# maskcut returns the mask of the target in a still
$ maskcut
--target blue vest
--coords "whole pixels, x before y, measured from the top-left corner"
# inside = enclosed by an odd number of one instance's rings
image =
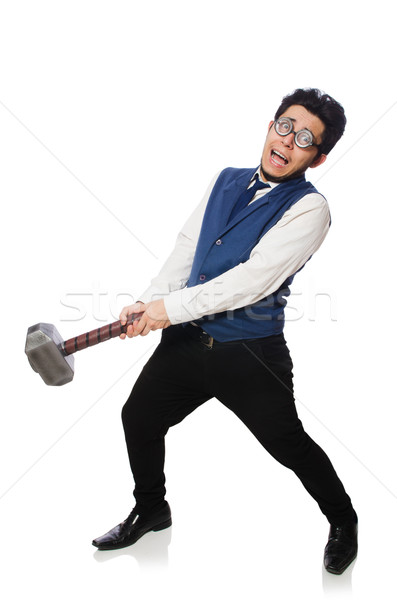
[[[239,196],[248,186],[257,169],[245,169],[227,168],[221,172],[210,195],[206,209],[187,287],[199,285],[216,277],[239,264],[248,260],[252,250],[266,232],[275,225],[289,208],[307,194],[317,191],[312,184],[306,181],[304,176],[279,184],[264,196],[254,201],[240,212],[228,223],[232,209]],[[291,275],[278,290],[254,304],[234,310],[210,315],[196,321],[202,328],[216,340],[223,342],[235,340],[265,337],[281,333],[284,326],[284,307],[294,275]]]

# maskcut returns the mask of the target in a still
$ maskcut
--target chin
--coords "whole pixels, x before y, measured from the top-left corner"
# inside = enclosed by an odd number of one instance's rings
[[[282,175],[273,175],[265,170],[261,164],[260,170],[262,177],[271,182],[275,183],[279,183],[288,181],[299,177],[303,175],[305,171],[303,170],[292,172],[288,174]]]

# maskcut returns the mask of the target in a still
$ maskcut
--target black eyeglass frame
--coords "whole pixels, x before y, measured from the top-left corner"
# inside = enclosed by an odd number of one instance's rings
[[[285,117],[279,117],[274,123],[274,127],[277,134],[284,137],[292,133],[294,134],[294,141],[297,146],[302,149],[308,148],[312,146],[320,148],[321,144],[315,144],[313,140],[313,134],[309,129],[304,128],[296,132],[293,130],[294,125],[292,119]],[[311,141],[308,145],[301,145],[297,140],[298,135],[303,132],[309,134]],[[277,124],[281,121],[287,121],[290,125],[290,130],[284,133],[280,133],[277,128]]]

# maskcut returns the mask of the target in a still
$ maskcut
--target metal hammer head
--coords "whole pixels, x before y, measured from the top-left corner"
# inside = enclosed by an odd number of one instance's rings
[[[62,348],[62,344],[63,340],[53,324],[39,323],[28,329],[25,348],[25,352],[33,369],[38,372],[47,385],[56,386],[60,386],[72,381],[74,374],[74,357],[70,355],[66,356]]]

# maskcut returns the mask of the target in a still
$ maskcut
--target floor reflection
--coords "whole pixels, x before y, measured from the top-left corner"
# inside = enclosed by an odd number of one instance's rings
[[[334,594],[340,596],[343,591],[346,595],[350,595],[352,592],[352,575],[353,571],[356,561],[353,562],[346,570],[342,575],[337,575],[328,573],[323,566],[322,581],[324,594],[330,597]]]
[[[98,550],[92,555],[97,562],[105,562],[116,558],[120,556],[130,556],[134,558],[142,570],[155,567],[168,568],[168,547],[170,544],[172,536],[172,526],[159,532],[150,532],[146,534],[133,545],[124,549],[107,551],[102,551]]]

